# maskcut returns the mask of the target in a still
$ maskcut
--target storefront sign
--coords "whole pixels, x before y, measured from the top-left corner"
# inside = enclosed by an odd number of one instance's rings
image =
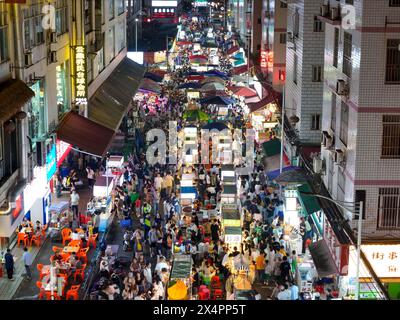
[[[268,61],[268,51],[262,50],[260,56],[260,64],[261,68],[267,68],[268,64],[267,65]]]
[[[34,167],[33,173],[34,179],[29,183],[25,187],[23,193],[24,205],[25,213],[30,210],[33,205],[38,198],[42,198],[48,192],[48,188],[47,171],[46,167]]]
[[[59,167],[68,155],[71,150],[72,146],[69,144],[63,141],[59,140],[58,139],[56,145],[57,163],[57,167]]]
[[[11,224],[12,226],[15,221],[20,215],[24,210],[24,207],[23,194],[19,194],[21,195],[18,195],[15,201],[15,204],[12,210],[11,215]]]
[[[324,215],[323,219],[323,238],[327,244],[332,256],[336,266],[339,271],[340,275],[348,275],[349,253],[349,246],[345,245],[341,245],[337,239],[335,234],[328,220]]]
[[[78,45],[73,47],[74,54],[75,70],[75,89],[76,105],[80,106],[87,105],[88,100],[87,95],[87,79],[86,56],[86,45]]]
[[[361,245],[362,250],[367,257],[373,268],[379,278],[400,278],[400,243],[395,245]]]
[[[50,181],[57,169],[57,159],[56,146],[57,145],[53,144],[49,152],[47,153],[46,158],[46,167],[47,181]]]
[[[228,243],[240,243],[241,241],[241,235],[225,235],[225,242]]]

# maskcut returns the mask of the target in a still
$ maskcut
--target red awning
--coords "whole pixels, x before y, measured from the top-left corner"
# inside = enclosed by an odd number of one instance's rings
[[[186,77],[188,78],[186,79],[193,81],[199,81],[204,79],[205,77],[202,75],[191,75]]]
[[[227,88],[235,94],[235,95],[245,97],[253,97],[257,96],[257,92],[254,90],[250,88],[246,87],[235,86],[231,86]]]
[[[57,131],[57,135],[58,139],[77,147],[89,153],[103,157],[106,153],[114,137],[115,133],[114,131],[71,111],[65,115],[59,124]]]
[[[230,55],[234,53],[239,50],[240,50],[240,47],[236,45],[234,46],[233,46],[227,50],[227,54]]]
[[[208,57],[204,55],[190,55],[189,58],[190,60],[197,59],[208,60]]]
[[[233,73],[234,75],[238,75],[244,73],[246,73],[248,70],[248,66],[246,65],[248,64],[237,67],[233,68]]]
[[[250,110],[250,112],[254,112],[262,108],[272,102],[276,100],[277,100],[277,96],[272,92],[267,96],[265,97],[261,100],[259,102],[247,104]]]

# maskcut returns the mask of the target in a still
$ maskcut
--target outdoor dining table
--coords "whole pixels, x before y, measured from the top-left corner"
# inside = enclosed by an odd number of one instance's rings
[[[64,246],[63,253],[73,253],[73,252],[77,253],[80,249],[80,247],[76,246],[66,246],[65,248]]]
[[[65,280],[63,277],[57,277],[57,284],[51,283],[50,279],[50,275],[46,275],[42,280],[42,288],[46,291],[52,291],[52,290],[60,295],[63,293],[66,285]],[[61,282],[61,288],[58,288],[58,284],[60,280]]]

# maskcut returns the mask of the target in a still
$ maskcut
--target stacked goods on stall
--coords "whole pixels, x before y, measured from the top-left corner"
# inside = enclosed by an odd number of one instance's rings
[[[231,248],[235,247],[239,248],[242,240],[242,229],[241,225],[240,212],[238,206],[235,204],[221,204],[221,214],[223,227],[225,238],[225,243]]]
[[[167,290],[169,300],[190,300],[192,295],[191,279],[192,273],[192,267],[193,263],[191,255],[181,254],[176,254],[174,259]]]

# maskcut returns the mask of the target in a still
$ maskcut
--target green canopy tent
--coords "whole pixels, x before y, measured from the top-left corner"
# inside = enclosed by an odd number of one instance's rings
[[[188,121],[207,121],[210,119],[209,115],[202,111],[197,109],[198,110],[193,110],[185,111],[184,115],[183,113],[183,118]]]
[[[272,156],[279,154],[281,150],[281,143],[279,139],[275,138],[276,139],[273,139],[263,143],[262,147],[265,154],[265,155],[269,157]]]

